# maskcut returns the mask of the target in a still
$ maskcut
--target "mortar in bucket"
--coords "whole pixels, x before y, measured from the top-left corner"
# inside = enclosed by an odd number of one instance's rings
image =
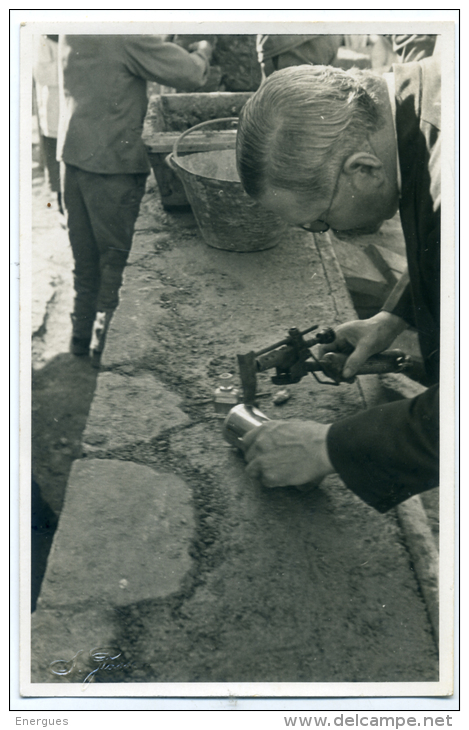
[[[172,153],[167,158],[168,163],[181,179],[188,199],[204,240],[209,246],[220,249],[239,252],[250,252],[270,249],[277,245],[287,230],[287,225],[275,214],[265,210],[244,192],[237,172],[235,151],[237,118],[231,117],[202,122],[186,131],[176,140]]]

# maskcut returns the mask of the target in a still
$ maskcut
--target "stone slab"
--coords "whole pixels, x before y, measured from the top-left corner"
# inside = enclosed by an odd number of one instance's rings
[[[167,596],[180,588],[181,582],[193,563],[187,551],[193,535],[194,525],[191,490],[186,483],[174,474],[158,472],[148,467],[117,460],[92,459],[76,461],[72,466],[64,506],[49,558],[48,565],[38,602],[38,609],[85,604],[109,606],[120,606],[146,599]]]
[[[99,375],[95,393],[83,439],[85,453],[95,453],[99,451],[116,452],[123,448],[140,443],[148,443],[168,429],[187,425],[191,420],[180,408],[181,399],[169,391],[149,372],[131,376],[124,375],[113,372],[104,372]]]

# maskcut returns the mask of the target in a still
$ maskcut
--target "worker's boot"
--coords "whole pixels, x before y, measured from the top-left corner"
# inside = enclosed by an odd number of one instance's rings
[[[106,336],[113,313],[112,311],[110,312],[97,312],[93,326],[90,349],[91,362],[93,366],[99,368],[101,356],[104,348]]]
[[[87,321],[82,318],[78,318],[73,314],[71,315],[72,325],[72,335],[70,345],[70,352],[76,356],[87,356],[89,353],[91,338],[91,330],[92,326],[91,321]]]

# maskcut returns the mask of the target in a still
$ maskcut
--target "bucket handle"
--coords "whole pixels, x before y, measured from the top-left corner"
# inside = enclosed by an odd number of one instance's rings
[[[178,168],[175,162],[172,152],[165,157],[165,162],[169,168],[175,172],[176,173],[178,172]]]
[[[171,167],[177,161],[178,157],[178,147],[183,138],[192,132],[215,122],[237,122],[239,117],[228,117],[226,118],[214,119],[205,121],[198,124],[190,128],[181,134],[175,142],[173,148],[173,153],[166,158],[167,163]],[[170,160],[167,158],[171,158]]]

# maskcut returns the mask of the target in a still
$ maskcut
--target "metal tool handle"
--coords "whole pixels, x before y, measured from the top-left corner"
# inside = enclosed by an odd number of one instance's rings
[[[375,355],[370,358],[362,365],[357,374],[365,374],[397,372],[400,372],[405,369],[410,365],[410,358],[402,351],[398,349],[393,349]]]
[[[359,375],[392,373],[401,372],[409,368],[411,361],[409,357],[403,352],[397,349],[393,349],[374,355],[362,364],[356,374]],[[331,352],[324,355],[319,362],[322,367],[324,373],[335,380],[345,380],[341,374],[345,363],[349,356],[345,354]]]

